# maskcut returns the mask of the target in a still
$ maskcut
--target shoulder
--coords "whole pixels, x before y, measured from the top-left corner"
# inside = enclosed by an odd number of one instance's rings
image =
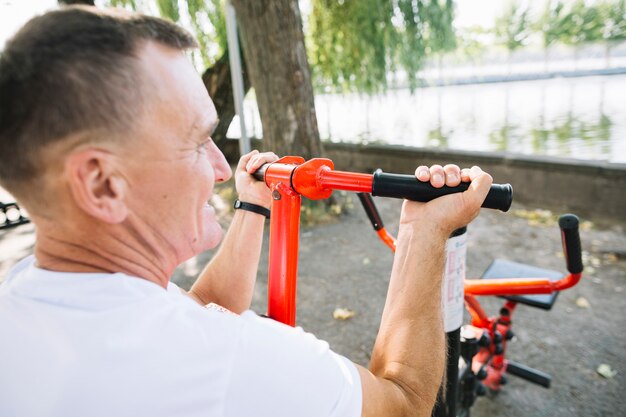
[[[29,255],[21,260],[11,267],[9,271],[4,279],[4,282],[7,283],[11,281],[22,272],[34,264],[35,260],[34,255]],[[2,281],[0,278],[0,284]]]

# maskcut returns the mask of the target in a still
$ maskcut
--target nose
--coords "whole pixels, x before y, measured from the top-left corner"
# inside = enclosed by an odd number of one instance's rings
[[[212,148],[211,151],[211,156],[210,160],[215,174],[215,182],[222,182],[226,181],[232,177],[232,171],[229,164],[226,159],[224,155],[221,151],[215,144],[216,143],[211,143]]]

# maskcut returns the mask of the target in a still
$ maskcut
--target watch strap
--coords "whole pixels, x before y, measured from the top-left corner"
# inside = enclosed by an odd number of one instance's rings
[[[262,206],[254,204],[241,201],[237,199],[234,204],[234,209],[240,209],[251,212],[259,214],[265,216],[268,220],[270,217],[270,210]]]

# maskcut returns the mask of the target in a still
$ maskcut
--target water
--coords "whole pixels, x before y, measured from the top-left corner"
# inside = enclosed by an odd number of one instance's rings
[[[317,95],[316,106],[321,138],[337,142],[398,144],[417,147],[457,149],[479,151],[506,151],[525,154],[554,156],[590,160],[599,160],[626,164],[626,75],[568,78],[557,78],[544,80],[423,88],[412,94],[407,90],[395,90],[371,97],[356,94],[338,95]],[[257,137],[261,136],[259,114],[255,114],[252,126]],[[256,111],[253,103],[246,101],[246,113],[248,122]]]
[[[357,95],[318,96],[316,103],[321,136],[332,141],[361,142],[374,142],[414,146],[483,151],[507,151],[526,154],[545,155],[626,163],[626,75],[589,77],[441,87],[420,89],[412,95],[407,90],[398,90],[370,98]]]

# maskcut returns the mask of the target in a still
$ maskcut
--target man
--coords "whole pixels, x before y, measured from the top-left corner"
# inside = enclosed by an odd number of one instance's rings
[[[192,37],[171,23],[151,17],[85,8],[69,8],[34,18],[8,43],[0,61],[0,182],[28,210],[38,230],[35,254],[16,265],[0,287],[0,416],[369,416],[430,415],[445,364],[439,296],[446,236],[475,217],[492,181],[478,167],[461,171],[457,166],[418,167],[417,177],[439,187],[472,180],[469,191],[423,204],[406,201],[403,205],[396,254],[384,313],[368,371],[329,350],[328,345],[301,331],[259,317],[248,311],[261,247],[264,216],[238,209],[219,250],[187,295],[168,280],[176,265],[219,243],[223,234],[209,203],[214,184],[231,177],[230,167],[209,136],[218,122],[215,108],[183,51],[196,45]],[[240,201],[268,208],[271,200],[267,188],[249,175],[264,163],[276,160],[275,154],[254,152],[241,158],[235,174]],[[201,307],[212,302],[242,315],[237,316]]]

